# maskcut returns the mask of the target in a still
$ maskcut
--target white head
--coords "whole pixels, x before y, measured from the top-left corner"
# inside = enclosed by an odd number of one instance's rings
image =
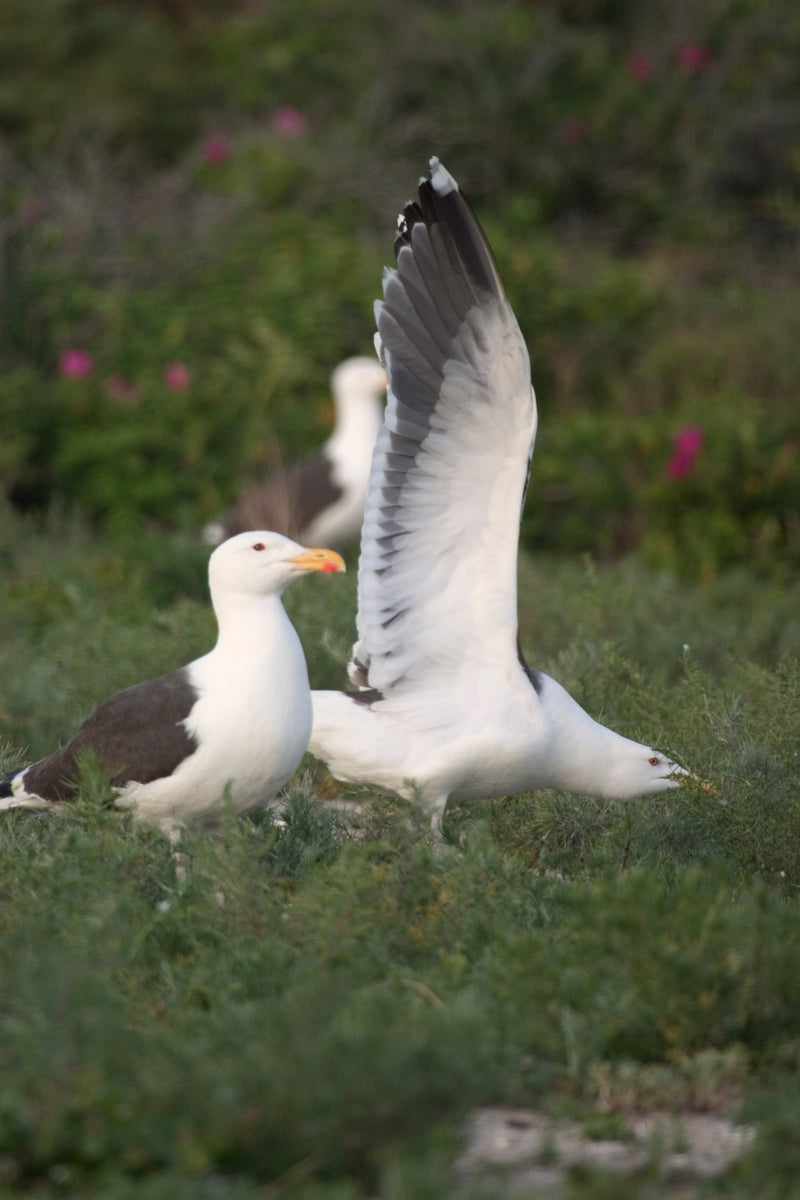
[[[547,763],[540,786],[551,786],[566,791],[611,800],[624,800],[661,793],[694,777],[690,773],[670,760],[659,751],[621,735],[591,718],[559,683],[540,673],[540,687],[544,687],[543,699],[548,719],[547,726],[548,744],[546,754]]]
[[[369,405],[377,409],[380,400],[385,393],[387,384],[385,371],[377,359],[364,356],[348,358],[335,368],[331,376],[331,387],[336,411],[343,407],[355,409]]]
[[[345,570],[344,560],[335,551],[324,549],[309,549],[278,533],[259,530],[240,533],[226,540],[214,550],[209,559],[209,581],[212,597],[218,597],[225,593],[255,596],[280,594],[293,579],[312,571],[341,572]]]
[[[613,741],[609,741],[606,769],[602,774],[602,782],[597,793],[603,798],[624,800],[661,793],[682,784],[692,777],[686,769],[673,762],[659,751],[615,734]]]

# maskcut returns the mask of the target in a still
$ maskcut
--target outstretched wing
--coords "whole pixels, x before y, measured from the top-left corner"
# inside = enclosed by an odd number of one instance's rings
[[[395,246],[397,267],[384,275],[384,301],[376,303],[377,340],[389,383],[385,421],[374,451],[362,536],[359,570],[357,636],[350,672],[355,683],[383,693],[409,682],[414,688],[431,673],[456,676],[470,656],[499,663],[517,657],[516,565],[520,516],[536,425],[536,409],[527,350],[484,233],[454,179],[434,157],[430,179],[420,180],[418,201],[405,206]]]

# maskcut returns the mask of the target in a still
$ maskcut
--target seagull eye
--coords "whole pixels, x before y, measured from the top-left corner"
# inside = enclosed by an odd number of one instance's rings
[[[648,758],[648,764],[654,767],[660,765],[661,760],[658,756],[654,755]]]
[[[263,551],[267,548],[263,542],[258,542],[252,545],[252,549],[256,551]]]

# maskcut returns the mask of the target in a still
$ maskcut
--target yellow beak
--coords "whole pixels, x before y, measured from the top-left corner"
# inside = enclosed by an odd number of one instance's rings
[[[712,783],[691,772],[686,771],[682,776],[678,778],[678,782],[685,785],[693,784],[700,790],[710,795],[719,795],[717,787]]]
[[[307,548],[300,554],[288,560],[306,571],[320,571],[328,573],[346,572],[346,566],[344,560],[337,552],[327,549]]]

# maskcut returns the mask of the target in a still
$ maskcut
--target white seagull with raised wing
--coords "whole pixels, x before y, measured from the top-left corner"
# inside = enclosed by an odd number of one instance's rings
[[[358,692],[312,691],[314,722],[309,748],[341,780],[374,785],[423,802],[438,829],[448,798],[494,797],[544,787],[621,800],[661,792],[688,777],[686,771],[649,746],[628,739],[594,721],[553,678],[526,666],[518,645],[516,579],[519,526],[537,420],[527,349],[483,231],[452,176],[433,158],[430,179],[420,180],[418,200],[404,208],[395,245],[397,267],[385,273],[383,301],[376,304],[378,350],[389,378],[387,409],[373,457],[359,563],[357,633],[349,674]]]

